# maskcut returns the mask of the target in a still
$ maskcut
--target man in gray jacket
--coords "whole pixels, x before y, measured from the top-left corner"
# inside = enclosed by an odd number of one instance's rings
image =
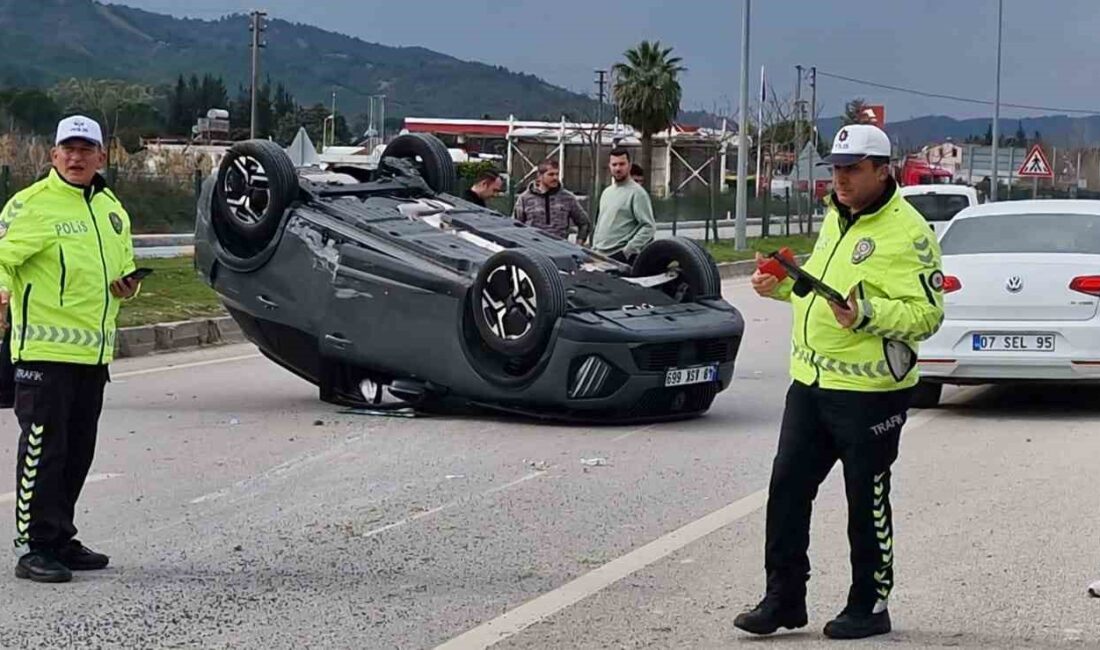
[[[590,219],[573,193],[561,187],[559,163],[552,160],[544,160],[539,164],[537,179],[516,200],[513,216],[516,220],[520,221],[561,239],[567,239],[571,223],[578,228],[577,243],[585,243],[590,229]]]

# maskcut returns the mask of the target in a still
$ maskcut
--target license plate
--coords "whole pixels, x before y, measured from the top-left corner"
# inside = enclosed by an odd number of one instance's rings
[[[1054,352],[1056,345],[1056,336],[1052,334],[973,334],[972,347],[973,351],[1036,352]]]
[[[712,382],[718,380],[718,364],[687,368],[678,368],[670,369],[666,372],[665,387],[671,387],[689,385]]]

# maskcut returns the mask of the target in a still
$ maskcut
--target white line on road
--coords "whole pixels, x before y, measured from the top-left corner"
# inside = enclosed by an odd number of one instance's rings
[[[765,504],[767,491],[760,490],[690,523],[600,567],[566,584],[461,635],[439,646],[435,650],[464,650],[489,647],[541,621],[698,540],[759,510]]]
[[[112,378],[121,378],[151,374],[174,370],[186,369],[253,359],[262,357],[262,355],[257,353],[244,355],[173,365],[152,368],[140,370],[117,373],[112,373]]]
[[[420,519],[442,512],[458,505],[460,501],[456,500],[435,508],[418,513],[398,521],[364,533],[362,537],[369,538],[390,530],[412,523]],[[491,495],[521,484],[544,475],[546,471],[536,471],[506,484],[492,488],[481,493],[482,497]]]
[[[437,646],[436,650],[468,650],[488,648],[544,620],[602,590],[618,581],[727,526],[759,510],[766,503],[767,489],[762,489],[689,523],[558,588],[540,596],[447,642]],[[945,412],[941,410],[922,410],[909,418],[905,429],[910,431],[924,426]],[[957,403],[972,397],[985,388],[980,386],[961,390],[944,403]]]
[[[85,482],[86,485],[124,476],[120,473],[103,473],[101,474],[93,474],[88,476]],[[17,498],[17,492],[12,492],[0,495],[0,504],[14,503]]]
[[[611,440],[612,443],[619,442],[640,433],[654,429],[658,425],[651,425],[632,430],[620,435],[616,437]]]

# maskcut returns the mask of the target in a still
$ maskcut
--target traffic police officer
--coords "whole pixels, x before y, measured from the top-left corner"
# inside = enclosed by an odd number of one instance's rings
[[[0,305],[12,312],[11,352],[15,367],[15,412],[21,428],[17,459],[16,527],[17,577],[42,582],[67,582],[72,570],[100,569],[108,564],[108,556],[86,549],[75,537],[74,510],[92,461],[109,364],[113,357],[119,301],[134,295],[139,283],[124,277],[135,269],[128,214],[97,171],[107,162],[100,126],[88,117],[74,116],[60,121],[51,155],[52,168],[46,177],[13,196],[0,215]]]
[[[781,627],[792,629],[807,625],[805,598],[810,569],[807,553],[812,503],[819,487],[838,459],[842,462],[848,506],[848,536],[851,549],[852,581],[845,609],[823,629],[830,638],[861,638],[891,631],[887,602],[894,584],[890,468],[898,453],[899,439],[918,374],[916,364],[918,343],[936,333],[943,321],[943,280],[938,242],[922,216],[904,200],[889,172],[891,145],[886,133],[872,125],[851,125],[840,129],[825,163],[833,166],[834,189],[815,248],[803,269],[849,298],[846,305],[837,305],[791,280],[758,270],[751,282],[757,294],[792,303],[794,320],[791,371],[792,377],[771,477],[767,507],[765,564],[767,585],[765,597],[756,608],[735,618],[736,627],[757,634],[769,634]]]

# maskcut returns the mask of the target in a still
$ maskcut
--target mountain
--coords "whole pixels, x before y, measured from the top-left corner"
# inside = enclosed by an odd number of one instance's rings
[[[494,117],[556,118],[564,112],[579,118],[595,113],[592,100],[552,85],[532,75],[512,72],[502,67],[464,61],[420,47],[387,47],[305,25],[269,18],[264,36],[267,44],[261,51],[261,75],[283,82],[302,104],[329,103],[334,88],[341,111],[355,115],[365,112],[371,94],[386,94],[386,116]],[[108,5],[90,0],[0,0],[0,84],[43,87],[71,77],[116,78],[156,85],[173,83],[179,74],[208,73],[223,77],[234,96],[239,83],[247,86],[250,73],[249,16],[235,15],[212,21],[178,18],[118,5]]]
[[[1033,118],[1001,118],[1000,127],[1002,137],[1013,137],[1019,126],[1030,141],[1037,130],[1041,134],[1043,142],[1058,147],[1087,147],[1100,145],[1100,116],[1074,117],[1063,115],[1056,115]],[[993,121],[989,118],[979,118],[960,120],[945,116],[925,116],[903,121],[887,123],[886,129],[903,149],[916,149],[926,144],[945,141],[948,137],[960,143],[970,136],[984,136]],[[842,117],[820,119],[817,125],[823,141],[830,142],[842,124]]]

